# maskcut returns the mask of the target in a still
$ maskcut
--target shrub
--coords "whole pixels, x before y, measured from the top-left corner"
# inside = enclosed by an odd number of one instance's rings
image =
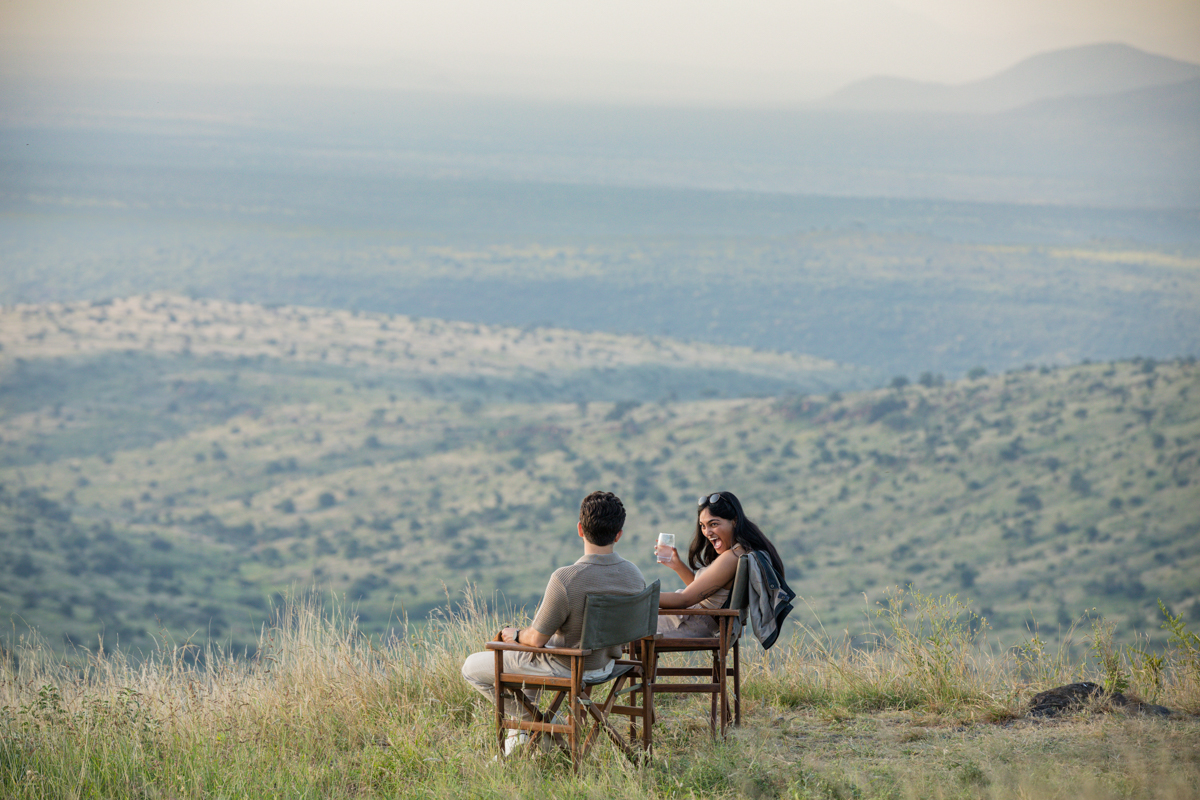
[[[1016,503],[1026,507],[1032,511],[1042,510],[1043,504],[1037,491],[1034,487],[1027,486],[1020,489],[1016,499]]]
[[[25,578],[35,577],[42,572],[41,568],[36,565],[28,553],[24,553],[12,563],[11,569],[12,573],[18,577]]]
[[[1004,447],[999,452],[1000,457],[1007,461],[1015,461],[1025,453],[1025,449],[1022,441],[1022,437],[1018,436],[1013,439]]]
[[[907,403],[903,398],[894,396],[889,396],[871,406],[867,416],[867,422],[873,423],[892,413],[905,410],[907,409]]]

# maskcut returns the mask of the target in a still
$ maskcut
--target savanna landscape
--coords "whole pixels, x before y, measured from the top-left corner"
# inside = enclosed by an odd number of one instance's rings
[[[868,77],[814,103],[732,109],[570,101],[242,77],[213,85],[98,57],[81,78],[0,51],[0,701],[0,796],[19,798],[447,797],[1190,798],[1200,793],[1200,369],[1199,65],[1103,42],[1044,54],[960,86]],[[498,759],[492,715],[458,670],[503,625],[529,623],[551,571],[578,558],[578,502],[596,488],[617,492],[629,512],[618,551],[670,591],[681,584],[653,559],[658,532],[691,538],[698,494],[732,490],[778,548],[797,600],[773,649],[741,641],[743,725],[714,739],[703,702],[661,696],[650,756],[634,764],[603,742],[578,771],[556,750]],[[1038,693],[1082,681],[1089,696],[1058,714],[1032,713]]]
[[[3,537],[7,558],[0,602],[13,610],[5,647],[5,787],[17,796],[106,795],[462,796],[614,793],[631,796],[1042,796],[1082,782],[1094,796],[1188,796],[1196,778],[1197,643],[1187,624],[1197,612],[1197,380],[1195,361],[1141,359],[988,373],[982,367],[955,381],[929,372],[868,391],[823,388],[860,378],[852,368],[809,357],[676,341],[533,327],[522,329],[293,306],[268,307],[156,294],[98,302],[15,306],[3,309]],[[531,614],[550,570],[575,558],[577,500],[596,486],[618,492],[630,510],[620,551],[658,578],[650,547],[659,529],[689,535],[697,487],[734,487],[779,548],[799,599],[783,642],[769,653],[745,643],[745,727],[712,744],[701,704],[663,700],[652,766],[630,771],[613,749],[577,778],[550,754],[495,770],[488,711],[456,673],[459,663],[503,622]],[[1034,692],[1083,678],[1173,710],[1165,721],[1099,700],[1076,714],[1044,722],[1025,713]]]

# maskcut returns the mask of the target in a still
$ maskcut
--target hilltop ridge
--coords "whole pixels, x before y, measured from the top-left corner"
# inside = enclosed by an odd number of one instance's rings
[[[820,106],[848,110],[901,112],[992,113],[1012,110],[1037,102],[1063,98],[1100,97],[1177,84],[1200,78],[1200,65],[1152,54],[1122,43],[1103,43],[1056,50],[1032,56],[990,77],[958,85],[952,85],[881,76],[854,82],[827,97]]]
[[[738,372],[797,390],[818,388],[826,375],[843,381],[856,370],[812,356],[676,340],[668,337],[643,337],[595,332],[587,333],[546,326],[511,327],[376,313],[287,306],[265,306],[210,299],[190,299],[164,293],[105,301],[0,308],[0,346],[28,357],[44,358],[94,355],[110,351],[272,359],[447,376],[501,377],[532,371],[567,374],[588,369],[672,368],[685,370],[702,368]]]

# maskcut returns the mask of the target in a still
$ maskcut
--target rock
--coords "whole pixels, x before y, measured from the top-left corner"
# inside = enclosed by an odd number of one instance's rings
[[[1082,682],[1057,687],[1037,694],[1030,700],[1030,713],[1035,716],[1054,716],[1064,711],[1082,706],[1088,699],[1102,692],[1102,688],[1097,684],[1089,682]]]
[[[1127,709],[1134,712],[1142,714],[1164,717],[1172,716],[1174,712],[1165,706],[1137,701],[1128,701]]]
[[[1030,700],[1030,713],[1035,716],[1054,716],[1062,712],[1083,706],[1092,697],[1104,697],[1115,706],[1120,706],[1132,712],[1166,717],[1174,713],[1166,707],[1131,699],[1119,692],[1105,696],[1102,686],[1091,682],[1079,682],[1058,687],[1037,694]]]

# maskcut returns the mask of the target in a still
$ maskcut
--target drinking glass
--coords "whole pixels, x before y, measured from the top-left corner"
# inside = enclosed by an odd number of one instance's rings
[[[675,545],[675,535],[671,533],[664,533],[660,532],[658,536],[656,552],[656,557],[659,563],[670,563],[672,555],[669,548],[673,549]]]

